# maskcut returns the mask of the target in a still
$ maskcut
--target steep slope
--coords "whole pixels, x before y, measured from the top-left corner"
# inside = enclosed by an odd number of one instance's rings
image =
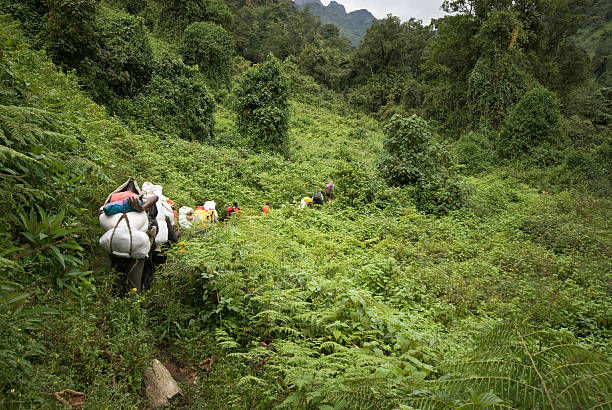
[[[611,200],[580,191],[545,192],[526,185],[520,169],[492,167],[464,179],[470,193],[466,208],[438,218],[418,212],[411,198],[412,187],[388,188],[378,176],[377,161],[382,149],[382,130],[377,121],[348,107],[343,99],[301,75],[290,61],[283,66],[292,83],[289,157],[256,153],[229,143],[236,128],[231,110],[221,103],[215,115],[217,140],[209,144],[183,140],[173,135],[139,132],[91,101],[80,89],[75,77],[54,67],[44,52],[29,50],[14,23],[0,19],[2,107],[0,120],[3,154],[8,151],[7,137],[26,137],[37,142],[25,153],[35,160],[53,158],[40,172],[58,172],[58,179],[33,179],[41,196],[22,202],[29,209],[42,202],[53,215],[68,203],[65,226],[83,247],[79,255],[88,265],[59,283],[43,263],[58,254],[50,248],[33,250],[45,259],[26,258],[27,234],[3,203],[1,219],[13,225],[1,235],[3,284],[0,288],[0,406],[8,408],[57,407],[53,393],[67,388],[86,393],[88,404],[102,408],[138,408],[144,406],[139,395],[142,372],[152,358],[173,355],[187,370],[201,373],[195,385],[183,380],[185,396],[177,406],[197,408],[346,407],[396,408],[407,403],[411,396],[426,393],[424,380],[440,376],[442,362],[471,350],[484,328],[508,318],[574,333],[604,353],[610,353],[610,300],[609,296]],[[119,300],[112,294],[115,275],[97,241],[101,231],[96,221],[97,209],[109,191],[130,176],[164,185],[165,193],[181,205],[194,206],[212,198],[221,207],[237,199],[245,212],[208,230],[187,231],[157,275],[151,292]],[[322,186],[331,176],[337,184],[337,198],[331,205],[299,211],[290,203]],[[15,187],[22,174],[2,170],[6,186]],[[52,144],[64,136],[73,136],[73,150]],[[273,202],[269,218],[259,211],[265,200]],[[12,115],[27,111],[32,117]]]
[[[331,1],[326,7],[318,0],[295,0],[295,7],[301,10],[307,7],[311,14],[320,17],[322,22],[337,25],[340,29],[340,33],[348,38],[353,45],[357,46],[362,38],[364,37],[367,30],[370,25],[375,18],[368,10],[364,9],[354,11],[347,13],[345,7],[335,1]]]

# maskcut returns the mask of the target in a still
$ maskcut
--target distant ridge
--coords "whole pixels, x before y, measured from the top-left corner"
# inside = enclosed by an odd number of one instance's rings
[[[357,46],[362,38],[364,37],[367,30],[375,18],[368,10],[364,9],[354,11],[347,13],[345,7],[335,1],[331,1],[328,6],[324,6],[320,0],[295,0],[294,4],[297,9],[301,10],[308,6],[311,14],[319,17],[324,24],[330,23],[340,27],[340,33],[348,38],[353,45]]]

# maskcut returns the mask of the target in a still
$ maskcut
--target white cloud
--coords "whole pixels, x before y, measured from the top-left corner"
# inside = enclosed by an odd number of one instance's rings
[[[348,12],[360,9],[368,9],[375,17],[380,19],[384,18],[389,14],[400,17],[401,21],[406,21],[413,17],[417,19],[422,20],[425,25],[429,24],[431,18],[437,18],[441,17],[445,14],[440,8],[443,0],[334,0],[344,6]],[[322,3],[329,4],[327,0]]]

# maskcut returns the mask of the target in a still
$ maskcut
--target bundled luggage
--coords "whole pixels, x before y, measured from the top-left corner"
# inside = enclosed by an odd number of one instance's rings
[[[112,213],[107,215],[104,208],[112,203],[127,201],[131,198],[140,197],[141,193],[139,185],[131,178],[110,194],[101,210],[99,218],[100,223],[106,232],[100,239],[99,244],[110,254],[119,257],[136,259],[145,258],[149,253],[151,242],[147,233],[149,226],[147,213],[141,210],[126,209],[118,213]],[[115,205],[115,209],[120,208]]]
[[[144,182],[142,187],[143,199],[146,200],[154,195],[158,196],[158,200],[155,204],[156,209],[149,213],[157,220],[158,230],[155,240],[157,245],[161,245],[167,243],[169,238],[168,233],[168,227],[166,221],[166,217],[170,218],[170,223],[174,225],[174,214],[171,206],[162,192],[163,188],[159,185],[155,185],[148,182]]]

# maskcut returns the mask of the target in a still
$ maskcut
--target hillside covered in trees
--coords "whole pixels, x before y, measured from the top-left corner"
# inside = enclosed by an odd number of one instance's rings
[[[156,358],[166,365],[183,390],[171,408],[416,408],[606,409],[612,405],[612,196],[612,89],[609,82],[609,2],[562,0],[445,0],[447,15],[428,26],[392,16],[374,21],[356,47],[338,29],[285,0],[0,0],[0,289],[0,408],[144,408],[143,373]],[[128,177],[161,185],[173,202],[193,208],[213,199],[220,212],[237,200],[243,212],[202,228],[181,229],[183,237],[167,251],[167,262],[157,267],[151,289],[118,298],[114,286],[118,277],[98,239],[105,233],[98,220],[100,205]],[[300,210],[294,204],[331,180],[336,184],[333,202]],[[265,216],[260,208],[269,200],[272,210]]]

